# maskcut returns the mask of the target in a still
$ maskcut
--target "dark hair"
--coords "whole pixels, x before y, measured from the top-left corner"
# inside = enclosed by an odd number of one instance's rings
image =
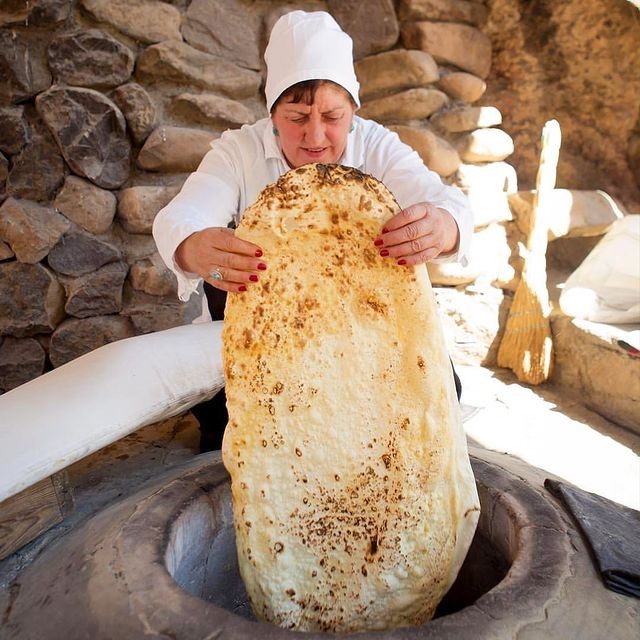
[[[272,106],[271,111],[272,114],[276,107],[283,99],[291,97],[290,103],[303,103],[307,105],[312,105],[315,100],[315,95],[319,87],[325,84],[329,84],[342,90],[349,98],[355,107],[355,103],[350,93],[340,85],[332,81],[323,79],[314,79],[299,82],[293,85],[281,93]]]

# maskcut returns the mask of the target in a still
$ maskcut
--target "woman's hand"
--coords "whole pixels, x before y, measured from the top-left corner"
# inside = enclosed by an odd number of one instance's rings
[[[261,248],[250,242],[237,238],[233,230],[219,227],[212,227],[194,233],[186,238],[177,248],[175,254],[176,263],[185,271],[196,273],[213,286],[219,289],[231,292],[246,291],[247,285],[259,280],[258,272],[267,269],[266,263],[260,259],[263,254]]]
[[[426,203],[418,203],[407,208],[395,215],[386,222],[382,231],[375,239],[375,244],[378,248],[381,256],[394,258],[399,265],[411,266],[429,261],[441,254],[454,252],[459,242],[459,232],[457,224],[451,214],[445,210]]]

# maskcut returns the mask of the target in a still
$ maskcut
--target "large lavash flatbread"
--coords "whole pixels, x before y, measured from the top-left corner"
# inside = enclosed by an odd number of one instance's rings
[[[231,477],[236,538],[241,573],[257,618],[289,628],[345,632],[413,625],[427,621],[455,578],[473,537],[480,508],[469,460],[452,375],[426,267],[405,268],[379,256],[373,242],[384,221],[400,210],[388,190],[378,181],[353,169],[332,165],[308,165],[289,172],[265,190],[245,212],[236,234],[261,246],[269,267],[246,293],[228,296],[223,342],[229,424],[224,436],[223,461]]]

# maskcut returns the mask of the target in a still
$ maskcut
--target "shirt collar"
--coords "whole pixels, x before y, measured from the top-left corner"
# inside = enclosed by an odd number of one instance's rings
[[[353,121],[353,129],[348,135],[345,150],[339,162],[343,165],[356,168],[361,170],[364,166],[365,162],[364,136],[362,131],[361,120],[358,116],[354,116]],[[263,134],[263,142],[266,159],[274,158],[282,161],[288,168],[288,164],[281,151],[274,133],[273,132],[273,125],[269,117],[267,118],[265,128]]]

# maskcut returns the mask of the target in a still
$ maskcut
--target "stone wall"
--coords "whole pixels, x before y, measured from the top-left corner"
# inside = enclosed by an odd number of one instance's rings
[[[504,161],[514,152],[512,129],[527,148],[515,151],[527,181],[535,174],[539,130],[547,114],[511,100],[526,84],[517,73],[521,42],[513,36],[521,6],[546,4],[513,0],[339,0],[288,2],[276,0],[6,0],[0,7],[0,392],[5,391],[108,342],[189,322],[198,312],[200,301],[195,295],[187,305],[177,302],[174,278],[160,260],[150,233],[154,215],[173,195],[224,129],[252,122],[266,115],[261,89],[264,74],[262,54],[270,28],[281,14],[295,8],[329,10],[353,37],[363,100],[361,116],[375,118],[397,131],[445,181],[461,186],[471,199],[477,228],[471,264],[465,270],[457,265],[431,266],[434,283],[466,284],[479,277],[507,288],[514,275],[507,239],[510,216],[506,195],[517,190],[516,170]],[[605,124],[585,122],[593,153],[583,161],[607,159],[620,197],[637,198],[622,156],[635,144],[629,124],[633,108],[614,90],[607,107],[624,115],[625,130],[602,140]],[[624,0],[584,0],[583,6],[611,5],[612,27],[625,43],[624,74],[603,66],[607,74],[629,80],[629,92],[637,98],[638,86],[629,79],[635,30],[621,27]],[[569,128],[569,149],[578,148],[584,131]],[[548,76],[533,73],[526,79],[541,89]],[[600,182],[587,188],[608,188],[609,174],[600,172]],[[571,96],[581,97],[579,84],[573,83]],[[509,113],[509,127],[502,124],[502,111]],[[597,28],[589,32],[600,43],[601,33]],[[597,154],[598,142],[607,149]]]

